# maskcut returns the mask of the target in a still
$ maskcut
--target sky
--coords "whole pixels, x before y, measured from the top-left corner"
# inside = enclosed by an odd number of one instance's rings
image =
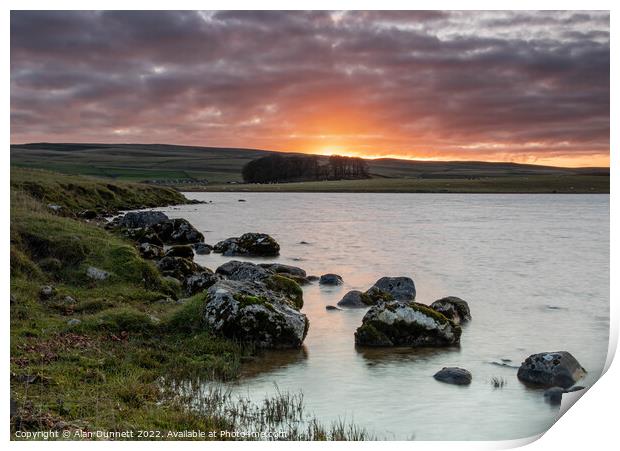
[[[312,12],[248,11],[108,11],[104,12],[12,11],[11,16],[11,143],[42,142],[154,143],[253,148],[323,154],[414,159],[507,161],[562,166],[609,166],[610,49],[608,12],[566,11],[316,11]]]

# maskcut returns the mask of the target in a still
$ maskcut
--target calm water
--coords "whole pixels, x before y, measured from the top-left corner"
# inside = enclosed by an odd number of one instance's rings
[[[310,321],[310,330],[302,350],[271,353],[246,368],[243,378],[232,389],[260,400],[278,386],[281,391],[303,392],[307,408],[325,424],[341,417],[367,428],[382,438],[478,440],[523,438],[545,431],[554,421],[558,409],[544,403],[541,391],[526,388],[516,379],[516,369],[491,364],[507,358],[516,366],[530,353],[568,349],[590,373],[582,383],[590,386],[601,373],[607,354],[609,319],[609,195],[532,195],[236,193],[188,193],[188,197],[213,203],[166,209],[170,217],[185,217],[204,233],[208,244],[249,231],[269,233],[281,244],[281,256],[275,260],[302,267],[310,274],[341,273],[346,285],[330,289],[312,285],[304,288],[305,311]],[[325,305],[335,304],[350,289],[365,290],[383,275],[413,277],[420,302],[429,303],[443,296],[454,295],[468,300],[474,320],[464,328],[460,349],[435,349],[431,350],[355,349],[353,333],[360,324],[365,310],[325,311]],[[473,372],[473,383],[466,388],[435,382],[432,375],[444,366],[461,366]],[[196,257],[198,262],[213,269],[229,259],[216,254]],[[494,390],[489,381],[494,376],[506,378],[507,386]]]

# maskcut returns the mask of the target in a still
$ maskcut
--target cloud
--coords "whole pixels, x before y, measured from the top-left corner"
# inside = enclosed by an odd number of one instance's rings
[[[609,154],[609,13],[601,12],[354,11],[341,12],[222,11],[214,12],[174,11],[105,12],[15,11],[11,15],[11,125],[13,142],[37,141],[160,142],[199,145],[219,145],[313,152],[332,145],[353,153],[451,158],[534,159],[550,156],[565,158]]]

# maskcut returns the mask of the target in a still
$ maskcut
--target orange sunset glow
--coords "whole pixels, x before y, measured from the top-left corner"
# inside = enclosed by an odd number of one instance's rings
[[[445,161],[460,160],[503,161],[572,167],[609,165],[609,14],[605,12],[461,12],[457,11],[353,12],[224,12],[34,12],[14,14],[11,23],[11,143],[46,142],[157,143],[259,149],[316,154]]]

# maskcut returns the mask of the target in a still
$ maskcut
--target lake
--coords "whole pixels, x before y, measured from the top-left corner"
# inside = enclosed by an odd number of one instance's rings
[[[592,385],[600,375],[607,355],[609,325],[609,195],[333,194],[299,193],[185,193],[189,197],[210,203],[162,209],[171,217],[184,217],[203,233],[208,244],[247,232],[269,233],[281,244],[281,256],[273,259],[246,259],[254,262],[275,261],[302,267],[309,274],[339,273],[344,279],[344,286],[328,288],[314,284],[304,287],[304,311],[311,325],[302,350],[272,352],[245,366],[242,378],[229,388],[259,401],[276,390],[303,393],[308,410],[325,424],[340,418],[351,421],[386,439],[451,440],[494,440],[524,438],[543,432],[555,421],[558,408],[545,403],[540,389],[526,388],[516,377],[517,369],[496,363],[518,366],[530,353],[563,350],[571,352],[589,372],[580,385]],[[325,305],[335,305],[349,289],[366,290],[382,276],[411,276],[416,283],[417,301],[428,304],[449,294],[468,300],[473,320],[464,326],[460,349],[356,349],[353,335],[366,310],[325,311]],[[472,385],[464,387],[439,383],[431,376],[445,366],[461,366],[473,373]],[[213,269],[232,258],[214,254],[196,257],[196,262]],[[503,377],[508,384],[496,390],[490,382],[492,377]]]

